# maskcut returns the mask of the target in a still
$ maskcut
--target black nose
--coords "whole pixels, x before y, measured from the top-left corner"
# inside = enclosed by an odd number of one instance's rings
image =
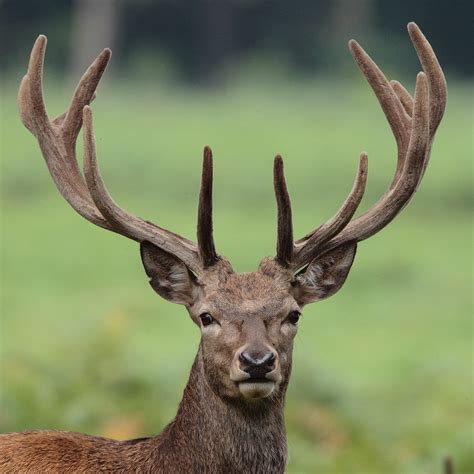
[[[264,378],[266,374],[274,369],[274,364],[276,357],[272,351],[262,355],[258,354],[252,354],[246,351],[245,351],[240,354],[239,358],[241,365],[242,370],[248,373],[251,378]]]

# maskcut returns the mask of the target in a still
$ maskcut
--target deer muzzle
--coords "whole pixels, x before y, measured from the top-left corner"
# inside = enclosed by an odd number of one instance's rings
[[[238,386],[240,393],[247,399],[256,399],[265,398],[271,395],[281,380],[281,372],[279,364],[278,355],[273,350],[258,351],[254,351],[243,348],[237,351],[233,361],[230,373],[230,377]]]

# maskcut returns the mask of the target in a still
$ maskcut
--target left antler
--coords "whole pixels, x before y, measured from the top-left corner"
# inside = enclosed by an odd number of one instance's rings
[[[393,220],[409,201],[416,191],[428,163],[435,134],[444,113],[447,97],[446,82],[441,68],[431,46],[415,23],[408,23],[408,31],[424,72],[420,72],[417,77],[414,99],[398,81],[389,82],[375,63],[355,40],[351,40],[348,47],[376,95],[393,132],[398,147],[398,158],[395,173],[389,188],[376,204],[358,218],[351,220],[363,196],[367,174],[367,156],[362,152],[357,176],[353,189],[336,215],[327,222],[295,242],[291,242],[292,251],[288,251],[291,232],[279,224],[277,252],[276,260],[283,265],[298,269],[308,264],[316,257],[332,249],[350,241],[357,242],[367,239],[382,229]],[[289,199],[283,177],[275,182],[275,190],[279,214],[291,216],[291,209],[283,212],[282,205],[289,206]],[[286,228],[292,225],[287,217]],[[291,263],[287,257],[291,252]],[[278,249],[286,249],[284,253]]]
[[[110,49],[104,49],[82,77],[73,96],[70,106],[64,113],[52,120],[48,117],[43,96],[43,65],[47,38],[41,34],[36,41],[31,53],[28,70],[20,85],[19,96],[20,115],[24,124],[38,140],[43,155],[53,180],[61,194],[79,214],[94,224],[140,242],[148,241],[178,258],[197,274],[215,263],[220,259],[215,250],[212,231],[212,152],[207,146],[204,151],[203,172],[198,214],[198,245],[187,239],[129,213],[118,206],[109,194],[101,177],[96,158],[95,141],[93,129],[92,112],[89,106],[95,95],[95,91],[111,56]],[[82,125],[84,129],[84,178],[79,169],[75,153],[76,140]]]

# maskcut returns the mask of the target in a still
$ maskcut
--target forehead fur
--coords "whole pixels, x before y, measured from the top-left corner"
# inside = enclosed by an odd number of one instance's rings
[[[278,293],[287,291],[289,286],[288,284],[259,271],[250,273],[237,273],[230,275],[228,279],[215,289],[220,293],[226,295],[229,300],[237,302],[244,300],[267,299],[274,298]]]
[[[237,313],[251,313],[264,311],[271,313],[277,311],[288,297],[291,284],[291,274],[286,272],[271,259],[264,259],[260,265],[257,271],[248,273],[220,272],[218,278],[206,280],[205,289],[210,301],[219,309],[225,311],[231,309]]]

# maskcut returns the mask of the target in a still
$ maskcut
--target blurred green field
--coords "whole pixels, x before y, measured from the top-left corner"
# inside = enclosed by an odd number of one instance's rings
[[[437,137],[430,164],[419,192],[405,212],[388,229],[360,245],[355,264],[343,290],[333,299],[307,307],[297,336],[292,380],[287,398],[286,414],[290,453],[289,473],[438,473],[445,454],[453,457],[459,474],[474,471],[471,264],[472,105],[469,84],[451,82],[448,110]],[[73,212],[54,189],[34,140],[17,118],[14,86],[4,86],[2,105],[2,271],[3,289],[1,339],[2,358],[0,432],[52,427],[122,438],[157,434],[174,415],[198,344],[199,333],[182,308],[159,299],[148,286],[135,243],[94,227]],[[109,189],[122,207],[189,237],[194,237],[202,146],[211,144],[215,157],[215,232],[219,252],[229,257],[238,271],[253,271],[262,256],[274,253],[276,220],[272,183],[272,158],[277,152],[283,155],[293,203],[295,230],[298,237],[332,215],[350,190],[361,149],[369,154],[369,182],[362,208],[367,208],[388,186],[395,164],[395,144],[377,103],[361,78],[354,80],[261,85],[243,83],[214,93],[154,87],[144,84],[104,85],[94,105],[99,160]],[[63,88],[49,82],[46,92],[50,113],[60,113],[67,102]]]

